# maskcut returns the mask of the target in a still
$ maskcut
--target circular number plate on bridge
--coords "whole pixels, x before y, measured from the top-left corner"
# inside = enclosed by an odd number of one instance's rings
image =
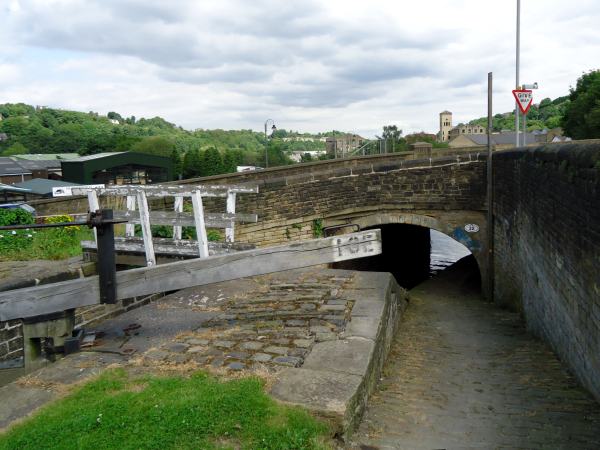
[[[480,229],[478,225],[476,224],[467,224],[464,226],[464,230],[469,233],[475,233],[479,231]]]

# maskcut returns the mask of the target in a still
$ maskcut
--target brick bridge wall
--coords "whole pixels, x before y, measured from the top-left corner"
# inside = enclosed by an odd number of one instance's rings
[[[494,185],[495,299],[499,303],[521,311],[526,319],[528,326],[534,333],[550,342],[560,358],[568,362],[585,386],[600,400],[600,204],[597,197],[600,192],[600,142],[562,146],[548,146],[525,150],[510,150],[494,154]]]

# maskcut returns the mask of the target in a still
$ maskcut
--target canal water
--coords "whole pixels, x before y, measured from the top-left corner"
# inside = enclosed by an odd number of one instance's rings
[[[464,257],[470,255],[470,251],[463,245],[444,234],[435,230],[430,230],[431,245],[430,262],[430,277],[432,277]]]

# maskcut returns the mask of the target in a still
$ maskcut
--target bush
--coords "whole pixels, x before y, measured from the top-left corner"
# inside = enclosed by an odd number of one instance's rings
[[[36,232],[27,228],[26,230],[14,230],[0,231],[0,254],[4,255],[8,255],[24,251],[28,249],[32,246],[33,238]]]
[[[37,231],[33,229],[19,230],[12,230],[0,232],[0,260],[62,259],[76,255],[81,253],[80,240],[91,238],[91,230],[85,227],[75,226],[50,228]],[[24,210],[9,219],[7,215],[3,215],[3,220],[16,220],[33,222],[33,217]],[[58,223],[74,221],[70,215],[48,217],[44,223]]]
[[[32,224],[34,223],[34,219],[32,214],[20,208],[8,209],[0,208],[0,226],[21,225]]]
[[[0,252],[4,254],[18,252],[30,248],[34,232],[28,229],[26,230],[8,230],[0,231]],[[14,209],[0,209],[0,226],[22,225],[33,224],[34,220],[33,215],[19,207]]]

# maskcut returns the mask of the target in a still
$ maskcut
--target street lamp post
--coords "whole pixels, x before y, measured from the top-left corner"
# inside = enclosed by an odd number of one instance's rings
[[[272,125],[271,130],[272,130],[271,135],[276,131],[276,127],[274,122],[273,119],[267,119],[264,124],[265,144],[265,168],[268,168],[268,135],[267,133],[269,121]]]

